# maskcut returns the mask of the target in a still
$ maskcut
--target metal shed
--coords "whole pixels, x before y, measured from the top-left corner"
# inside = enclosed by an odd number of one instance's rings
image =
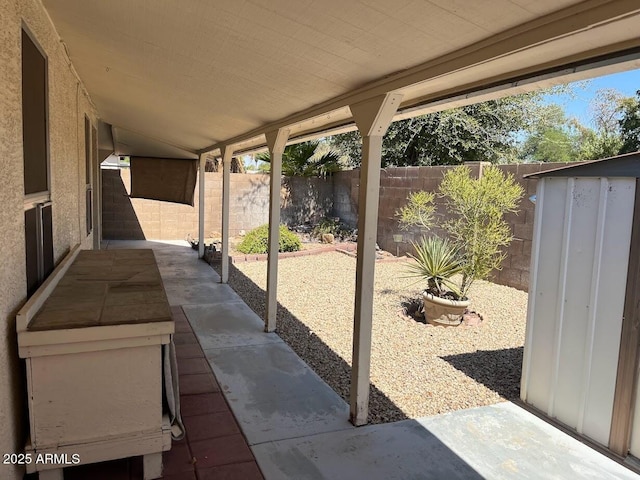
[[[640,187],[640,152],[529,175],[538,179],[537,189],[528,312],[521,385],[521,399],[536,410],[620,457],[640,456],[640,395],[636,395],[638,370],[638,346],[640,339]]]

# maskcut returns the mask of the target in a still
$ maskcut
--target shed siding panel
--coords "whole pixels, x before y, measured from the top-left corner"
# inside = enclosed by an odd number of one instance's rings
[[[635,178],[609,179],[609,188],[607,197],[602,249],[603,257],[600,267],[597,295],[596,294],[594,340],[584,418],[583,434],[605,445],[609,441],[619,351],[628,263],[635,191]]]
[[[565,291],[565,297],[559,300],[563,303],[562,328],[559,346],[557,383],[555,387],[554,416],[562,422],[575,428],[579,421],[579,408],[583,394],[583,367],[588,359],[585,353],[589,313],[589,306],[597,227],[597,217],[600,188],[600,179],[575,179],[574,188],[571,200],[572,204],[572,214],[569,226],[569,238],[566,281],[559,291]]]
[[[534,240],[539,243],[539,269],[534,290],[536,293],[535,306],[532,310],[533,316],[527,320],[532,323],[533,327],[530,358],[531,366],[529,375],[526,401],[542,411],[547,412],[551,389],[551,381],[554,338],[555,334],[555,314],[559,284],[561,257],[561,249],[564,220],[564,209],[557,207],[564,205],[567,187],[565,179],[543,179],[540,183],[545,182],[545,195],[542,212],[542,222],[540,232],[540,238]]]

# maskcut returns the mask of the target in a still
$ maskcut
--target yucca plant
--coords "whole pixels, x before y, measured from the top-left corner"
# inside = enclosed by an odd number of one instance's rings
[[[435,236],[422,239],[420,243],[412,243],[417,255],[409,255],[416,261],[407,265],[409,277],[416,277],[427,281],[427,291],[435,296],[442,297],[451,291],[457,299],[461,299],[462,293],[459,288],[451,279],[455,275],[461,273],[464,267],[458,255],[458,248],[448,240]]]

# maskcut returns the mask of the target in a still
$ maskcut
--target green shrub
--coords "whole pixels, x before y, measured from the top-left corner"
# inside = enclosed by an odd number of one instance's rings
[[[313,228],[312,235],[318,238],[325,234],[332,234],[337,237],[341,229],[340,222],[328,218],[324,218]]]
[[[435,207],[433,203],[435,197],[434,193],[425,191],[417,191],[409,195],[407,204],[401,208],[396,212],[396,216],[399,217],[400,228],[404,230],[408,230],[413,227],[418,227],[422,229],[429,230],[433,223],[435,211]]]
[[[523,187],[516,182],[512,174],[503,174],[498,167],[492,165],[483,169],[483,173],[481,179],[473,179],[469,167],[460,167],[447,171],[439,187],[439,191],[444,200],[447,210],[454,218],[445,222],[444,227],[455,245],[459,247],[463,262],[461,290],[464,297],[474,281],[487,279],[492,270],[499,269],[506,255],[503,250],[509,246],[513,238],[510,226],[504,219],[504,214],[508,212],[517,213],[519,202],[524,193]]]
[[[452,245],[445,245],[439,240],[424,242],[415,246],[417,254],[417,267],[411,269],[410,273],[424,277],[429,282],[429,287],[434,290],[443,290],[439,287],[444,284],[451,287],[443,282],[433,286],[434,273],[430,271],[437,262],[431,257],[444,261],[440,256],[445,254],[447,260],[454,255],[447,253],[450,247],[455,250],[460,262],[461,282],[456,292],[460,298],[465,298],[473,281],[487,279],[492,271],[499,269],[506,255],[504,251],[512,241],[512,234],[509,225],[504,219],[504,214],[510,212],[517,213],[519,202],[524,193],[523,189],[515,180],[512,174],[503,174],[499,168],[492,165],[485,168],[480,179],[473,178],[468,167],[460,166],[446,172],[440,185],[438,195],[444,202],[450,219],[439,223],[448,234]],[[396,213],[403,228],[416,227],[427,230],[434,224],[435,208],[433,204],[435,196],[431,193],[422,191],[411,194],[408,198],[408,203]]]
[[[242,242],[236,248],[241,252],[247,254],[261,254],[268,253],[268,238],[269,226],[266,224],[252,230],[246,234]],[[301,243],[299,238],[295,233],[290,231],[285,225],[280,225],[279,234],[279,252],[289,252],[301,250]]]
[[[323,234],[332,234],[336,240],[344,241],[353,237],[354,229],[345,224],[340,221],[333,218],[329,218],[325,217],[314,227],[311,233],[311,236],[321,240]]]

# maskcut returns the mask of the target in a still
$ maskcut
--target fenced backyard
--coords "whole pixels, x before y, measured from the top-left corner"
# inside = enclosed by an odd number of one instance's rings
[[[102,171],[103,193],[103,223],[105,239],[146,239],[173,240],[197,237],[199,191],[195,191],[195,206],[181,205],[127,197],[131,174],[128,169]],[[327,178],[283,177],[281,192],[281,221],[292,227],[307,222],[315,223],[326,217],[339,217],[341,221],[354,227],[357,223],[359,180],[359,169],[338,172]],[[454,167],[401,167],[384,169],[381,174],[377,240],[381,248],[394,254],[411,251],[411,241],[420,239],[419,231],[400,231],[395,212],[406,203],[409,194],[417,190],[436,191],[445,171]],[[536,180],[521,178],[526,174],[563,166],[564,164],[540,164],[498,165],[500,171],[513,174],[516,180],[524,187],[525,195],[520,203],[520,213],[505,216],[514,236],[501,270],[494,272],[493,281],[499,284],[511,286],[526,291],[528,287],[534,204],[528,198],[535,193]],[[233,237],[268,222],[269,175],[265,174],[231,174],[230,233]],[[205,238],[220,238],[222,173],[207,172],[205,179],[206,197]],[[479,165],[470,165],[472,174],[477,175]],[[394,235],[402,234],[401,243],[394,242]],[[439,213],[444,213],[438,204]]]
[[[482,326],[447,328],[428,325],[404,312],[402,304],[417,298],[425,287],[406,277],[406,264],[402,262],[376,263],[371,371],[370,422],[381,423],[438,414],[518,398],[526,315],[527,294],[516,289],[486,282],[476,282],[472,288],[472,308],[484,316]],[[349,395],[356,259],[343,254],[334,252],[303,257],[282,259],[279,263],[278,314],[278,333],[315,372],[348,402]],[[264,316],[264,294],[266,283],[266,262],[247,262],[232,265],[229,284],[258,315]]]

